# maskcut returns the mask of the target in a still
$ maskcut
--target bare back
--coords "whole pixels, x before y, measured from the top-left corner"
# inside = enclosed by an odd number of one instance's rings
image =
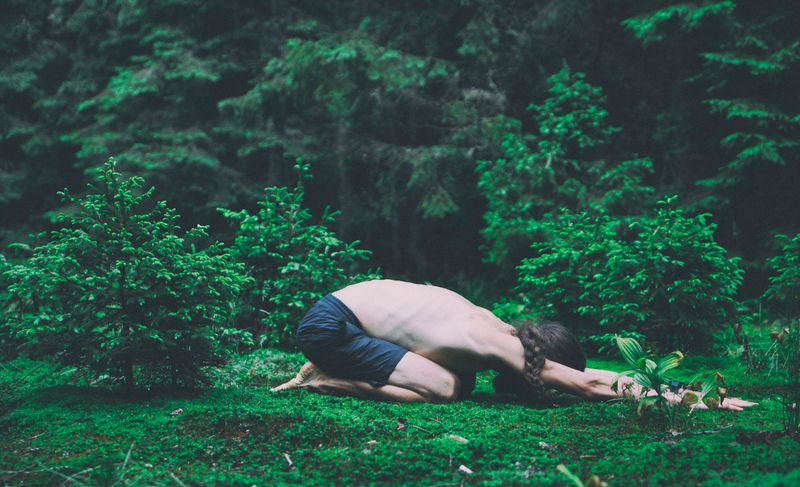
[[[475,305],[455,292],[437,286],[423,285],[391,280],[375,280],[352,285],[333,293],[339,299],[355,314],[368,334],[397,344],[452,370],[481,370],[493,367],[497,364],[486,363],[481,352],[482,344],[498,333],[509,334],[514,330],[511,326],[504,323],[488,311]]]

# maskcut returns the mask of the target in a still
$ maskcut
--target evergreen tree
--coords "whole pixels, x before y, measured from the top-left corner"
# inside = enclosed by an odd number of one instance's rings
[[[151,383],[167,380],[173,385],[194,385],[202,379],[201,366],[219,363],[224,355],[224,342],[246,340],[248,336],[234,329],[232,322],[240,289],[247,284],[242,265],[234,262],[217,242],[201,250],[200,243],[207,238],[206,228],[198,226],[183,234],[177,224],[178,215],[162,201],[148,205],[154,188],[141,192],[142,177],[123,178],[111,159],[102,169],[86,197],[74,198],[64,193],[65,202],[75,206],[75,214],[61,214],[62,228],[52,232],[47,243],[35,249],[31,258],[4,273],[14,307],[7,315],[12,335],[22,341],[22,351],[32,357],[54,359],[60,363],[82,366],[97,375],[123,379],[129,389],[144,378]]]
[[[560,208],[609,210],[625,213],[636,209],[653,189],[643,184],[643,179],[652,169],[649,159],[635,159],[616,164],[606,160],[612,135],[620,130],[610,125],[602,91],[586,82],[584,76],[565,67],[549,78],[549,97],[540,105],[533,104],[529,106],[538,130],[535,135],[524,134],[518,121],[510,120],[501,136],[503,156],[495,160],[482,160],[476,165],[479,176],[478,187],[487,198],[488,211],[485,215],[486,227],[482,230],[486,243],[486,258],[490,262],[507,266],[516,264],[526,251],[531,242],[540,238],[542,220]]]
[[[678,346],[697,349],[710,343],[712,332],[727,324],[732,325],[736,315],[736,294],[744,276],[737,257],[732,257],[714,239],[715,226],[707,213],[691,216],[674,205],[674,197],[658,203],[653,215],[639,216],[628,222],[605,214],[595,215],[565,211],[541,223],[547,230],[547,240],[533,242],[530,256],[520,263],[516,294],[521,298],[503,305],[498,309],[510,318],[526,315],[558,319],[585,336],[596,339],[616,333],[639,332],[665,346]]]
[[[325,295],[351,283],[380,276],[353,273],[355,264],[368,258],[371,252],[358,248],[359,241],[348,243],[341,240],[330,227],[335,223],[338,213],[325,210],[319,223],[312,222],[311,213],[304,205],[304,180],[311,178],[310,165],[298,160],[295,168],[298,173],[298,180],[295,188],[277,187],[265,188],[265,198],[259,202],[259,212],[252,215],[245,210],[237,211],[222,209],[223,215],[237,223],[235,242],[229,251],[235,259],[245,263],[251,275],[255,278],[254,286],[248,289],[246,307],[251,312],[245,319],[252,321],[259,319],[261,326],[253,326],[260,336],[260,344],[288,346],[294,344],[294,332],[307,309]]]
[[[762,298],[776,314],[780,313],[783,317],[793,319],[800,317],[800,233],[793,237],[782,235],[778,235],[776,240],[781,246],[782,253],[773,256],[767,260],[771,273],[768,287],[764,293]]]
[[[792,189],[800,177],[800,118],[800,101],[790,88],[800,83],[800,44],[795,29],[800,21],[800,10],[778,1],[741,1],[719,0],[712,2],[669,2],[661,8],[627,19],[623,24],[652,52],[657,49],[674,53],[686,66],[676,83],[684,94],[684,106],[690,105],[689,116],[675,116],[667,111],[661,118],[682,126],[680,130],[670,130],[669,134],[691,134],[687,137],[674,137],[670,144],[685,146],[684,153],[694,153],[701,170],[687,171],[704,191],[707,196],[696,203],[702,208],[711,209],[724,224],[723,237],[745,250],[748,257],[756,261],[765,253],[768,234],[780,229],[797,229],[796,209],[800,204],[798,192]]]

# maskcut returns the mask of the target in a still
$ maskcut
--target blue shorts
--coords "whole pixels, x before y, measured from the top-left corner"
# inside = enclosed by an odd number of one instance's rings
[[[297,339],[299,347],[308,359],[328,374],[338,377],[364,381],[375,387],[384,386],[399,362],[408,350],[390,342],[367,335],[361,327],[360,322],[348,307],[336,297],[329,294],[313,305],[302,320],[297,330]]]

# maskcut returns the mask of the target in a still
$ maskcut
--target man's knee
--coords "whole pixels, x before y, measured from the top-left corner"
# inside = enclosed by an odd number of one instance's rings
[[[459,397],[459,393],[461,386],[461,382],[457,375],[444,369],[431,382],[424,395],[426,399],[432,402],[450,402],[455,400]]]
[[[400,361],[389,378],[388,383],[400,387],[416,392],[427,402],[446,402],[454,400],[458,397],[460,386],[460,380],[454,373],[425,358],[409,351]]]

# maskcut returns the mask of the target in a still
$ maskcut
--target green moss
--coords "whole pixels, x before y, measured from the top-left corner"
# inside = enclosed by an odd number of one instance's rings
[[[267,387],[291,376],[303,360],[299,355],[266,350],[239,358],[214,374],[215,388],[195,393],[169,394],[153,392],[136,396],[88,387],[82,376],[38,362],[18,360],[0,367],[0,395],[0,484],[35,485],[59,483],[69,477],[76,484],[168,484],[207,485],[306,485],[461,484],[460,464],[472,470],[465,485],[564,485],[565,479],[555,468],[561,462],[583,479],[594,473],[613,485],[646,484],[725,484],[796,485],[800,455],[800,442],[786,436],[745,445],[736,441],[741,432],[782,429],[780,385],[775,379],[743,374],[733,360],[689,356],[684,374],[691,375],[697,370],[720,369],[730,384],[744,391],[761,391],[752,397],[761,404],[743,413],[704,411],[680,418],[675,432],[668,431],[653,418],[641,420],[628,403],[590,403],[577,401],[556,407],[532,408],[491,392],[490,373],[479,374],[475,396],[470,400],[446,405],[373,402],[294,391],[272,394]],[[590,367],[620,368],[620,362],[591,361]],[[406,429],[398,429],[398,417],[407,420]],[[291,470],[284,454],[289,456],[297,469]],[[181,407],[183,413],[169,415]]]

